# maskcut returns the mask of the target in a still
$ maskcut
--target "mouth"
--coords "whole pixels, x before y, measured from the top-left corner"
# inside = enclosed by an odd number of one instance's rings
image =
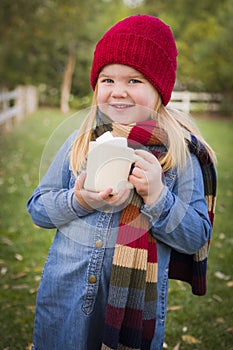
[[[111,107],[117,110],[123,110],[131,108],[135,105],[131,104],[127,104],[119,103],[112,103],[114,104],[109,104],[110,106]]]

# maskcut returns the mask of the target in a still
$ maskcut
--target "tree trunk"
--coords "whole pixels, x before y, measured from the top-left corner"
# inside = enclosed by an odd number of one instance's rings
[[[69,98],[71,89],[72,81],[72,77],[74,72],[75,64],[75,48],[73,44],[71,44],[69,48],[68,61],[67,65],[64,72],[63,81],[61,89],[61,96],[60,107],[63,114],[67,114],[69,111]]]

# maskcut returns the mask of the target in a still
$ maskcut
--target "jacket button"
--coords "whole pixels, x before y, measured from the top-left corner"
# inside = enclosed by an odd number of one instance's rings
[[[96,248],[101,248],[103,244],[102,241],[103,240],[97,240],[95,243]]]
[[[94,275],[90,275],[89,278],[89,282],[93,284],[96,283],[96,277]]]

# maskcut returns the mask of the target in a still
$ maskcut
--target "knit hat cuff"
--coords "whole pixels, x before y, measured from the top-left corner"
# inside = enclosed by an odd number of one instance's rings
[[[91,85],[94,91],[96,85],[99,73],[103,67],[109,64],[121,64],[128,65],[139,71],[157,90],[161,96],[164,106],[169,102],[176,78],[176,64],[174,67],[174,60],[171,60],[169,54],[157,43],[149,39],[142,36],[129,33],[120,32],[113,35],[105,35],[98,43],[94,55],[94,60],[91,73]],[[155,69],[156,66],[156,74],[151,74]]]

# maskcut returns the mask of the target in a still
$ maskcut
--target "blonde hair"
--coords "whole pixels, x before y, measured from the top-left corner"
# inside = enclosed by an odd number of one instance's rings
[[[164,172],[171,168],[176,167],[180,170],[184,168],[186,164],[186,160],[189,153],[186,141],[191,133],[206,147],[212,160],[217,161],[213,150],[204,139],[196,124],[190,115],[177,110],[168,108],[163,105],[159,95],[154,108],[153,118],[157,121],[159,126],[166,131],[168,138],[168,150],[164,157],[159,160]],[[71,150],[70,159],[71,167],[74,174],[76,177],[85,167],[89,144],[91,137],[93,128],[95,124],[97,108],[97,84],[93,97],[92,105],[80,128],[76,139]]]

